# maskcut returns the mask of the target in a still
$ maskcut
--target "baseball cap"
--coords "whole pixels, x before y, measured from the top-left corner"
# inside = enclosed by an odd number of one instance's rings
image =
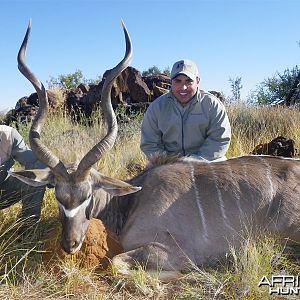
[[[192,61],[187,59],[183,59],[174,63],[174,64],[171,71],[171,79],[173,79],[180,74],[183,74],[187,76],[194,81],[196,81],[196,79],[199,75],[198,74],[198,69],[196,64]]]

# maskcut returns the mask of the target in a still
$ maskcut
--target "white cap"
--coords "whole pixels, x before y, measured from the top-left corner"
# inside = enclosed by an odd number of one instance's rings
[[[183,74],[187,76],[194,81],[196,81],[196,78],[199,77],[198,69],[196,64],[192,61],[187,59],[183,59],[175,63],[174,64],[172,68],[171,75],[171,79],[173,79],[177,76],[181,74]]]

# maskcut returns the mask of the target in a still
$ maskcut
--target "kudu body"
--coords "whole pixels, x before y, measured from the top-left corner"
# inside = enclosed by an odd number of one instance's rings
[[[79,250],[91,217],[97,217],[118,234],[125,252],[114,257],[113,263],[121,273],[126,273],[138,263],[145,266],[149,272],[161,270],[161,278],[170,278],[178,276],[180,271],[188,271],[194,265],[200,265],[215,262],[228,252],[230,245],[238,247],[244,236],[245,230],[253,232],[262,231],[278,234],[281,238],[288,238],[292,241],[300,242],[300,161],[295,159],[286,159],[268,156],[249,156],[234,158],[222,162],[208,163],[186,158],[168,159],[163,163],[150,167],[127,183],[106,177],[91,167],[100,157],[98,146],[103,144],[107,145],[105,138],[96,146],[96,154],[87,154],[77,166],[67,168],[40,142],[39,137],[41,119],[45,118],[46,95],[38,80],[34,79],[34,85],[40,93],[40,111],[30,132],[31,146],[41,160],[49,165],[49,171],[26,171],[16,172],[12,175],[30,184],[40,185],[50,183],[55,186],[55,192],[59,205],[63,231],[62,236],[62,246],[69,254]],[[110,78],[106,79],[102,96],[106,107],[110,106],[110,96],[111,82],[128,65],[131,54],[131,44],[125,29],[127,49],[124,59],[119,65],[110,71]],[[116,127],[114,112],[110,107],[106,111],[109,129],[107,136],[111,136],[111,128]],[[21,72],[25,67],[22,46],[19,61]],[[22,72],[29,80],[33,78],[28,72]]]

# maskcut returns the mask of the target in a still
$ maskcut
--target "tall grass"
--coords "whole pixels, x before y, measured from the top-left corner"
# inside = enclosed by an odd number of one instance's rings
[[[236,104],[231,104],[227,106],[228,113],[232,128],[232,143],[227,155],[229,157],[248,154],[253,150],[255,146],[261,143],[266,143],[279,136],[283,136],[294,140],[298,148],[300,144],[300,124],[299,119],[300,113],[298,108],[259,106],[247,106],[241,103]]]
[[[117,275],[112,271],[99,272],[82,268],[69,260],[59,261],[52,267],[44,265],[41,258],[44,239],[47,234],[57,223],[57,204],[52,190],[48,189],[45,195],[41,221],[39,225],[34,240],[19,240],[15,218],[20,208],[19,203],[0,212],[0,299],[157,299],[282,299],[270,296],[265,288],[259,288],[258,283],[263,275],[267,276],[285,273],[299,274],[300,269],[297,261],[284,254],[284,245],[279,244],[275,238],[263,235],[259,240],[248,235],[239,249],[231,248],[227,261],[213,268],[200,268],[196,266],[180,280],[168,283],[163,283],[148,275],[142,268],[127,278]],[[257,144],[267,142],[280,135],[294,139],[298,148],[300,143],[300,111],[294,108],[272,107],[249,107],[239,104],[227,106],[232,128],[232,141],[227,157],[249,154]],[[57,114],[49,116],[42,133],[42,140],[64,162],[79,161],[87,151],[105,135],[105,127],[101,121],[94,121],[92,126],[87,126],[84,119],[79,123],[74,124],[63,111]],[[141,116],[120,125],[118,138],[114,147],[110,153],[106,153],[96,165],[97,169],[104,174],[123,179],[127,179],[133,176],[146,166],[146,160],[139,148]],[[29,127],[23,124],[18,129],[27,141]],[[95,113],[94,120],[101,119],[99,113]]]

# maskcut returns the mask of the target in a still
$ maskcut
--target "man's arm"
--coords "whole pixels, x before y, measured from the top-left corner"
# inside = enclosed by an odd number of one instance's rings
[[[141,149],[148,158],[152,155],[165,153],[164,148],[162,141],[162,134],[158,126],[157,116],[155,112],[155,109],[153,109],[153,105],[150,105],[147,110],[144,116],[141,129],[141,142],[140,147]]]
[[[201,157],[210,161],[213,160],[224,157],[229,147],[231,138],[231,128],[227,113],[223,104],[218,101],[213,103],[213,107],[210,111],[210,126],[207,132],[207,137],[205,141],[199,150],[196,156],[201,156]]]
[[[12,135],[12,153],[11,151],[12,158],[18,162],[27,169],[43,168],[47,167],[44,163],[40,162],[33,152],[32,151],[25,143],[23,138],[16,129],[13,128],[11,133]]]

